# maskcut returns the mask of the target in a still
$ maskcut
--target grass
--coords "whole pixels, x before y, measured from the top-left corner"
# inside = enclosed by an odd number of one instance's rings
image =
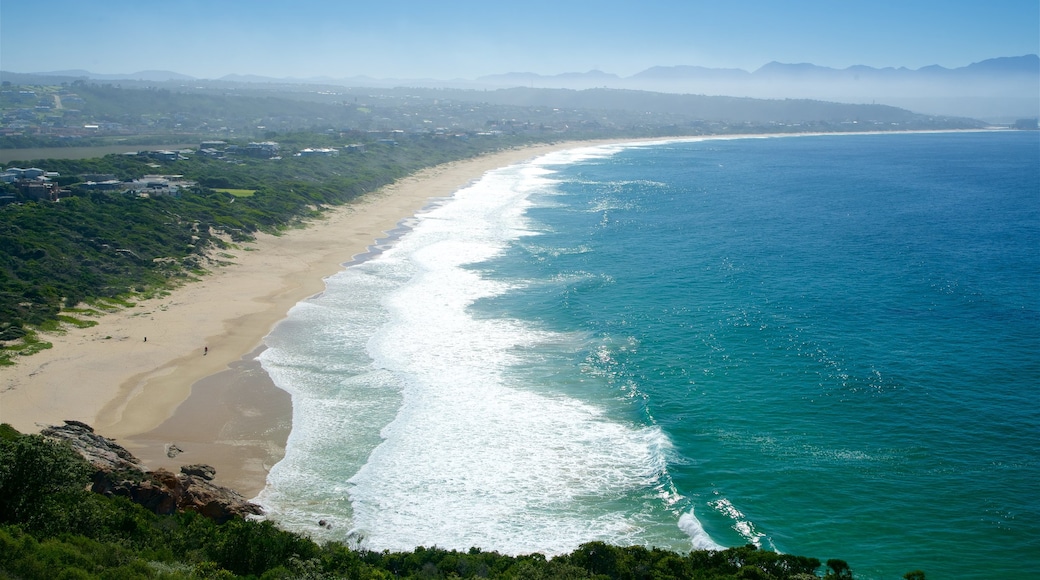
[[[121,308],[131,308],[137,305],[135,303],[121,297],[102,297],[87,302],[89,306],[94,306],[102,310],[107,311],[117,310]]]
[[[16,339],[7,341],[0,340],[0,367],[15,365],[14,356],[29,356],[41,351],[52,348],[53,344],[39,339],[37,332],[64,334],[67,326],[83,329],[97,326],[99,322],[88,318],[101,317],[106,313],[135,307],[136,303],[127,296],[97,298],[86,301],[85,306],[65,308],[54,318],[32,328],[23,326],[24,334]],[[136,295],[142,299],[166,296],[170,294],[169,288],[157,286],[155,287],[143,287],[144,292],[140,292]],[[112,336],[106,336],[107,340]]]
[[[38,329],[44,332],[49,332],[59,334],[65,334],[61,326],[61,321],[57,318],[53,319],[47,320],[37,326]],[[29,336],[29,333],[24,336]]]
[[[57,317],[60,322],[79,328],[87,328],[98,325],[98,322],[93,320],[82,320],[72,316],[59,314]]]
[[[90,308],[80,308],[66,308],[62,310],[62,313],[96,317],[102,315],[102,312],[96,309]]]
[[[248,197],[253,196],[256,192],[256,190],[243,189],[221,188],[215,188],[214,191],[226,193],[235,197]]]
[[[18,342],[4,346],[0,355],[0,365],[5,366],[10,364],[10,357],[15,354],[23,356],[29,356],[36,353],[53,347],[52,343],[39,340],[35,332],[29,330]]]

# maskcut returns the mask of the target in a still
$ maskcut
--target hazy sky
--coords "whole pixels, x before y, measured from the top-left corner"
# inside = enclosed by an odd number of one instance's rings
[[[1040,53],[1040,3],[1036,0],[755,0],[592,0],[483,0],[473,1],[365,0],[1,0],[0,5],[0,68],[16,73],[84,69],[97,73],[128,73],[143,70],[169,70],[202,78],[217,78],[230,73],[291,77],[466,78],[508,72],[563,73],[596,69],[627,76],[656,65],[693,65],[754,70],[772,60],[788,63],[810,62],[839,69],[856,64],[917,68],[935,63],[952,69],[988,58]]]

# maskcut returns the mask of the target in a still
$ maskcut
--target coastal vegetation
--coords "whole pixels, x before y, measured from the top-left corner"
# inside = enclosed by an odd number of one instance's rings
[[[221,525],[192,511],[160,516],[123,497],[112,497],[88,491],[93,468],[66,443],[35,434],[24,435],[5,424],[0,425],[0,579],[108,578],[260,578],[264,579],[317,578],[381,579],[404,578],[623,579],[719,579],[807,580],[821,577],[827,579],[852,579],[852,573],[845,561],[833,559],[822,565],[818,559],[759,550],[752,545],[716,551],[675,552],[639,546],[620,547],[598,542],[585,543],[572,552],[550,558],[538,553],[514,556],[472,548],[468,552],[421,546],[410,552],[375,551],[335,542],[319,544],[305,536],[281,530],[269,521],[233,519]]]
[[[367,134],[344,132],[335,134],[295,133],[278,136],[286,157],[277,159],[244,157],[218,159],[196,154],[161,163],[145,155],[108,155],[98,159],[32,161],[57,174],[65,192],[57,201],[28,199],[7,183],[2,187],[16,202],[0,206],[0,349],[0,365],[16,354],[28,354],[49,345],[37,339],[38,330],[55,328],[55,324],[89,325],[97,314],[120,305],[131,307],[136,300],[197,277],[220,262],[219,250],[248,243],[257,232],[277,233],[319,216],[329,207],[340,205],[422,168],[528,142],[517,136],[466,138],[427,135],[379,142]],[[169,194],[146,196],[120,191],[92,189],[83,176],[108,175],[123,183],[157,173],[180,175],[194,185]],[[350,153],[333,156],[295,157],[290,151],[308,146],[332,147],[361,144]]]

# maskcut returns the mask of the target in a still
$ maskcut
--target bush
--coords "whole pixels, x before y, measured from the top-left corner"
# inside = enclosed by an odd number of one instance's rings
[[[620,547],[598,542],[586,543],[570,554],[547,559],[540,554],[514,557],[473,548],[466,552],[420,547],[411,552],[362,552],[334,542],[320,547],[308,538],[276,528],[270,521],[233,520],[221,526],[193,512],[159,517],[124,498],[111,498],[85,491],[89,466],[67,445],[35,435],[22,435],[6,424],[0,425],[0,579],[107,578],[232,578],[240,576],[269,579],[294,578],[311,579],[339,577],[362,579],[418,578],[603,579],[671,579],[732,580],[738,578],[778,580],[815,579],[820,560],[759,550],[751,545],[719,551],[695,551],[684,554],[639,546]],[[843,560],[828,560],[826,578],[852,579],[852,572]],[[923,580],[923,573],[917,571],[906,574],[907,580]]]
[[[75,507],[87,493],[85,489],[89,480],[90,468],[82,458],[67,445],[49,441],[38,435],[27,435],[9,439],[0,439],[0,522],[22,524],[29,530],[68,529],[61,520],[62,513]]]

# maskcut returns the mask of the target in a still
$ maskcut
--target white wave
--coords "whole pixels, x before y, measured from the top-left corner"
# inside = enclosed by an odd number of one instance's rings
[[[723,550],[725,547],[715,542],[704,529],[701,523],[696,517],[693,510],[682,515],[679,519],[678,525],[681,530],[690,537],[692,549],[697,550]]]
[[[720,513],[728,517],[732,522],[732,529],[742,536],[746,541],[756,546],[760,547],[765,534],[757,530],[753,522],[751,521],[726,498],[719,498],[708,503]]]
[[[270,337],[261,361],[276,383],[293,395],[293,425],[284,460],[276,465],[259,500],[281,524],[330,539],[363,538],[368,548],[409,550],[421,544],[463,549],[475,546],[511,553],[568,551],[589,540],[682,545],[672,508],[683,501],[666,478],[671,443],[660,429],[613,418],[602,408],[553,391],[551,383],[523,382],[510,370],[528,351],[573,340],[514,319],[473,317],[468,310],[475,301],[510,291],[510,284],[484,278],[471,266],[495,257],[518,239],[537,234],[525,216],[532,195],[553,192],[552,165],[612,155],[618,148],[595,147],[563,152],[489,173],[445,203],[416,217],[412,230],[379,255],[329,279],[326,293],[296,308]],[[684,514],[683,531],[693,525]],[[318,518],[332,524],[318,529]]]

